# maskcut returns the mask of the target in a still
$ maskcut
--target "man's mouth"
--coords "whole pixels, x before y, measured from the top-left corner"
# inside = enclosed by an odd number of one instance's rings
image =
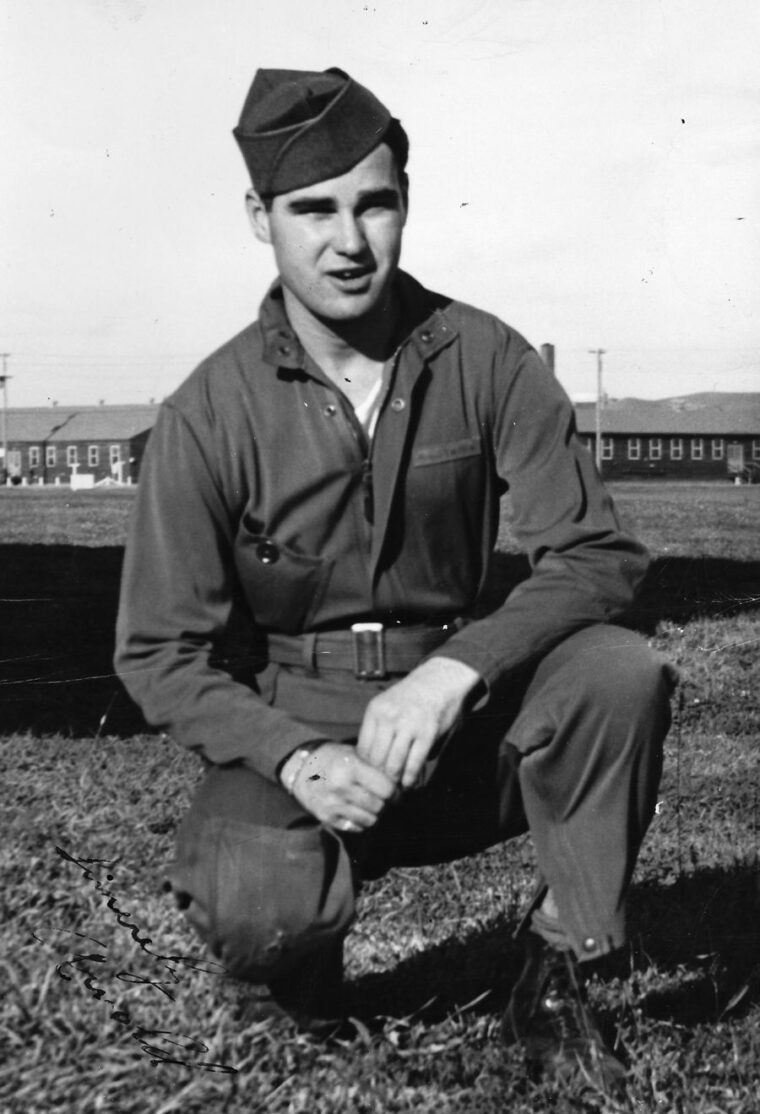
[[[330,271],[329,276],[341,282],[349,282],[367,278],[372,272],[372,268],[368,267],[353,267]]]

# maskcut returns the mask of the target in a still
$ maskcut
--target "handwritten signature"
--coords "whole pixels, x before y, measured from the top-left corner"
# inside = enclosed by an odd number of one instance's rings
[[[130,929],[130,935],[144,953],[159,961],[171,977],[173,985],[181,981],[177,973],[178,967],[214,974],[224,974],[223,966],[212,961],[199,963],[196,958],[179,955],[165,955],[150,948],[152,938],[142,934],[131,913],[120,909],[112,892],[103,882],[115,881],[112,872],[99,877],[92,868],[100,873],[114,867],[116,861],[93,858],[82,858],[72,855],[62,847],[56,846],[55,851],[65,861],[75,865],[81,870],[86,881],[93,883],[96,891],[107,899],[105,904],[121,927]],[[202,1060],[178,1058],[177,1048],[185,1055],[195,1056],[209,1051],[208,1046],[199,1040],[175,1036],[168,1030],[148,1029],[136,1023],[128,1007],[123,1006],[111,1012],[110,1017],[119,1024],[130,1029],[130,1036],[151,1059],[151,1064],[172,1063],[216,1073],[237,1074],[237,1069],[229,1065]],[[106,991],[97,981],[89,965],[108,963],[107,946],[93,937],[74,931],[75,936],[93,942],[100,948],[100,952],[76,952],[56,967],[56,972],[64,981],[73,981],[69,970],[83,976],[83,985],[92,998],[116,1006],[114,999],[107,996]],[[176,998],[166,981],[150,979],[129,970],[118,971],[114,977],[123,983],[150,987],[173,1002]],[[145,1038],[159,1038],[162,1043],[173,1047],[174,1052],[161,1047]],[[46,943],[33,933],[35,940]]]

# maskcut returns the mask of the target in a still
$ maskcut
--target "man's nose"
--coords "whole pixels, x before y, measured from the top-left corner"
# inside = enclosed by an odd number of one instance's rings
[[[361,223],[353,214],[341,214],[336,221],[334,242],[335,250],[342,254],[349,255],[357,255],[366,247],[366,240]]]

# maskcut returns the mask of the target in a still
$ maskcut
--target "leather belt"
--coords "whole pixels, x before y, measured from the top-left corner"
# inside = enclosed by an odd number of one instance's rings
[[[457,619],[440,626],[400,626],[386,627],[380,623],[355,623],[350,630],[330,631],[297,635],[267,634],[268,660],[281,664],[300,666],[312,672],[327,670],[351,671],[359,679],[382,679],[391,674],[404,674],[415,668],[423,658],[443,644],[465,624],[463,620]]]

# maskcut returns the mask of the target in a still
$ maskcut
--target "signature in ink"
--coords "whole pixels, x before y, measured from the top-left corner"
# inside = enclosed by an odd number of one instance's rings
[[[166,955],[153,951],[148,945],[153,943],[152,937],[140,936],[139,926],[129,919],[131,914],[119,908],[112,893],[93,872],[90,867],[94,865],[105,868],[114,867],[117,861],[92,858],[77,858],[56,844],[55,851],[62,859],[75,865],[82,871],[85,880],[94,882],[95,891],[108,898],[105,906],[113,913],[118,924],[131,930],[130,935],[145,953],[156,959],[163,960],[194,970],[211,974],[226,974],[224,965],[211,961],[205,964],[193,958],[180,955]],[[114,875],[108,872],[105,876],[106,881],[114,881]],[[173,974],[175,968],[167,967]]]
[[[229,1065],[202,1060],[178,1058],[178,1049],[185,1055],[196,1056],[208,1051],[208,1046],[199,1040],[175,1036],[168,1030],[148,1029],[137,1023],[128,1007],[112,1009],[111,1018],[121,1025],[130,1029],[130,1036],[151,1059],[151,1064],[172,1063],[211,1072],[237,1074],[237,1069]],[[119,908],[112,893],[95,874],[91,868],[105,869],[115,867],[115,861],[76,857],[57,845],[55,851],[62,859],[75,865],[81,870],[86,880],[93,882],[97,892],[107,898],[106,907],[113,913],[118,924],[130,930],[130,935],[147,955],[162,961],[174,984],[178,983],[177,966],[213,974],[225,973],[223,966],[215,963],[199,964],[194,958],[178,955],[165,955],[149,947],[153,942],[151,937],[142,935],[131,914]],[[76,931],[74,935],[97,945],[101,952],[75,952],[64,962],[56,965],[56,972],[64,981],[72,981],[74,972],[82,978],[85,989],[93,999],[117,1006],[116,1002],[96,980],[90,964],[106,964],[108,960],[106,945],[94,938]],[[131,971],[118,971],[114,977],[122,983],[150,987],[171,1001],[175,1001],[175,996],[165,981],[150,979]],[[175,1051],[170,1051],[145,1038],[159,1039],[163,1044],[172,1045]],[[114,875],[106,872],[105,881],[114,881]],[[46,943],[33,933],[34,938],[42,943]]]

